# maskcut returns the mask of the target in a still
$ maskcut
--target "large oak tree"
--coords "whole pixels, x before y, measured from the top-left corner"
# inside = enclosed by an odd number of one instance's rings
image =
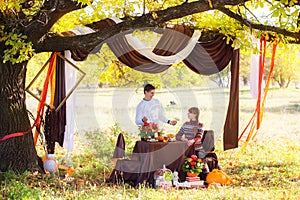
[[[298,2],[291,0],[274,1],[222,0],[203,0],[197,1],[167,0],[162,1],[158,0],[130,1],[99,1],[92,2],[87,1],[57,0],[19,0],[15,1],[3,0],[0,3],[0,103],[0,138],[12,133],[27,131],[31,126],[26,108],[25,91],[26,65],[32,56],[33,49],[36,53],[43,52],[50,52],[77,49],[85,50],[91,49],[112,36],[121,32],[138,28],[162,26],[171,20],[193,21],[195,28],[204,28],[230,35],[239,40],[242,45],[243,38],[248,33],[256,31],[256,35],[266,32],[271,33],[273,37],[279,38],[283,41],[298,43],[300,36],[298,29]],[[93,19],[98,20],[114,12],[125,20],[121,23],[86,35],[67,37],[58,36],[51,31],[54,25],[65,15],[73,11],[83,9],[88,6],[85,16],[98,16]],[[37,154],[33,142],[32,134],[27,134],[23,136],[11,138],[0,142],[0,171],[6,171],[10,169],[16,171],[33,170],[37,169]],[[257,8],[257,4],[262,7],[267,6],[270,11],[270,16],[273,17],[272,24],[261,23],[259,18],[254,15],[251,9]],[[216,10],[220,19],[219,23],[212,23],[204,20],[206,19],[199,14],[214,15],[206,11]],[[210,32],[204,32],[200,39],[205,41]],[[223,18],[229,19],[230,23],[222,25]],[[139,8],[140,14],[135,13],[134,8]],[[84,21],[80,14],[77,21]],[[212,19],[207,16],[206,20]]]

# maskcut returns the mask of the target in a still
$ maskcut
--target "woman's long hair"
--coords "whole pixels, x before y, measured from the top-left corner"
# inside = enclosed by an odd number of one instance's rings
[[[197,124],[199,121],[199,116],[200,112],[199,108],[195,107],[192,107],[188,109],[188,112],[195,114],[196,116]]]

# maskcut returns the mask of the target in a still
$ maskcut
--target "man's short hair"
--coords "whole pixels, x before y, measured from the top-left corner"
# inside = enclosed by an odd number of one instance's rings
[[[144,87],[144,95],[146,91],[149,92],[152,90],[155,90],[155,87],[154,86],[150,84],[146,84]]]

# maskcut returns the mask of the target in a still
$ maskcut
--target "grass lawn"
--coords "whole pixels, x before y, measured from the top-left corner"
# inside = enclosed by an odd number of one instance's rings
[[[109,186],[105,182],[110,173],[113,163],[111,158],[117,135],[123,129],[125,133],[126,149],[129,155],[135,142],[138,138],[133,122],[135,107],[142,95],[140,90],[137,94],[132,89],[116,90],[106,89],[102,91],[93,91],[81,90],[77,92],[76,101],[76,118],[77,130],[74,150],[71,156],[75,168],[74,181],[68,182],[58,178],[57,175],[52,176],[33,173],[26,173],[19,175],[9,172],[0,174],[0,199],[197,199],[300,199],[300,91],[295,89],[271,89],[268,96],[262,126],[255,139],[243,150],[243,142],[240,142],[240,148],[223,152],[222,147],[222,130],[227,106],[228,90],[224,89],[192,89],[187,92],[179,89],[175,90],[164,90],[158,91],[156,96],[160,99],[165,109],[167,116],[173,116],[180,119],[177,127],[164,127],[165,131],[174,133],[186,119],[187,108],[196,104],[201,108],[201,119],[207,128],[215,130],[216,136],[216,151],[221,166],[224,170],[235,182],[231,185],[215,189],[187,189],[157,190],[142,186],[138,188],[132,188],[128,185]],[[248,90],[241,89],[240,94],[240,132],[252,117],[255,106],[255,101],[250,95]],[[66,153],[64,149],[57,147],[56,152],[59,161]],[[35,101],[29,98],[27,103],[34,114]],[[178,103],[174,106],[169,105],[170,99]],[[41,146],[37,149],[42,156]],[[121,102],[128,102],[125,106]],[[118,121],[118,126],[114,125]]]

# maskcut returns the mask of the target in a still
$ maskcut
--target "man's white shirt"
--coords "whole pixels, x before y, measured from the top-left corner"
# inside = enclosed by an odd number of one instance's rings
[[[142,122],[143,117],[147,117],[148,118],[148,122],[152,122],[158,124],[159,124],[160,121],[166,123],[168,122],[168,120],[165,116],[163,108],[159,100],[155,99],[147,100],[143,99],[138,105],[136,109],[136,119],[135,121],[137,125],[143,125],[143,120]]]

